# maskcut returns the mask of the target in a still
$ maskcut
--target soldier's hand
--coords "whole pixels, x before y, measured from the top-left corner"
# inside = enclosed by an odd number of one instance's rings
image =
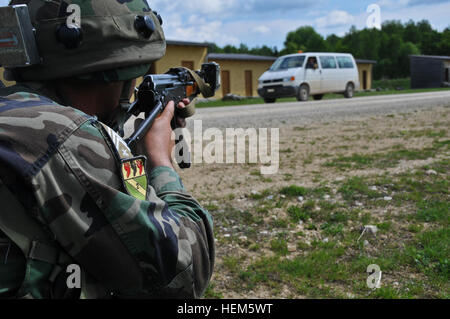
[[[175,144],[174,137],[171,126],[171,122],[174,116],[175,106],[174,102],[170,100],[161,116],[156,119],[151,128],[145,137],[141,146],[143,153],[147,156],[149,168],[154,168],[160,166],[165,166],[173,168],[171,155]],[[176,119],[178,127],[186,127],[186,119],[178,118]],[[179,108],[183,108],[190,103],[189,99],[185,99],[176,106]]]
[[[185,128],[186,126],[186,119],[184,118],[177,117],[176,119],[177,127],[180,128]],[[190,104],[190,100],[187,98],[185,99],[183,99],[183,101],[179,103],[177,107],[181,109],[186,107],[186,106]]]

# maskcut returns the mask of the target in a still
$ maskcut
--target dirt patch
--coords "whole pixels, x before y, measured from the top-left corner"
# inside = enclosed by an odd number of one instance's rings
[[[447,132],[450,122],[450,116],[447,108],[438,108],[431,111],[417,111],[413,113],[390,116],[380,116],[347,121],[298,127],[294,126],[284,126],[280,128],[280,166],[277,175],[259,176],[260,165],[252,164],[194,164],[191,169],[179,172],[188,189],[200,199],[218,199],[233,195],[238,199],[254,191],[260,191],[270,188],[278,188],[292,184],[300,184],[306,186],[311,186],[317,184],[317,179],[331,181],[347,176],[364,175],[389,172],[394,173],[412,169],[416,166],[432,162],[436,159],[403,161],[397,166],[383,169],[375,168],[360,170],[337,171],[336,169],[324,167],[323,164],[332,158],[351,155],[357,153],[363,154],[382,153],[400,145],[404,148],[418,150],[430,145],[436,138],[430,133],[437,133],[443,130]],[[400,132],[425,132],[422,134],[411,134],[405,138]]]

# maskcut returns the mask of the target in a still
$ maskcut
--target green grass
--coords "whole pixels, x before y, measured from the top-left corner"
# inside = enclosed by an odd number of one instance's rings
[[[435,142],[432,147],[421,149],[397,149],[384,153],[362,154],[354,154],[350,156],[340,156],[324,163],[323,166],[328,167],[335,167],[342,170],[355,169],[362,169],[370,167],[380,168],[393,167],[397,166],[401,160],[423,160],[435,157],[437,148],[448,146],[447,141]]]
[[[437,159],[448,151],[449,141],[444,139],[445,134],[438,130],[416,130],[403,136],[438,138],[423,150],[412,150],[399,146],[382,153],[370,154],[365,158],[352,158],[351,164],[371,167],[391,164],[402,159],[434,158],[436,162],[401,173],[349,177],[342,181],[329,182],[320,177],[314,187],[291,185],[278,189],[271,188],[251,197],[251,205],[244,211],[235,209],[225,193],[223,199],[228,205],[219,205],[225,212],[214,211],[215,223],[228,228],[227,234],[234,225],[246,225],[239,231],[248,237],[245,243],[237,241],[241,234],[233,233],[224,243],[236,245],[248,250],[252,257],[233,249],[221,256],[221,268],[229,278],[226,288],[217,289],[213,287],[208,289],[207,295],[217,299],[228,289],[245,296],[248,291],[266,290],[271,298],[290,296],[295,297],[304,296],[308,298],[395,298],[450,298],[450,268],[449,185],[450,159]],[[381,289],[372,290],[367,287],[367,267],[370,263],[379,265],[383,273]],[[366,235],[358,241],[363,225],[375,225],[379,228],[376,236]],[[259,174],[254,170],[249,178],[259,180]],[[295,180],[293,175],[285,174],[280,179]],[[271,236],[260,234],[263,229],[269,229]],[[354,209],[355,200],[364,204]],[[431,169],[435,170],[437,175],[426,173]],[[393,197],[391,201],[384,201],[385,196]],[[303,203],[298,201],[299,196],[305,197]],[[269,194],[275,196],[270,200],[266,199]],[[289,251],[292,246],[296,247],[297,251]]]
[[[416,213],[415,217],[418,221],[429,222],[439,222],[444,225],[449,225],[450,219],[450,203],[447,199],[446,201],[422,200],[417,204],[418,208],[418,212]]]
[[[347,268],[345,264],[339,263],[335,261],[346,252],[342,247],[338,247],[334,241],[326,244],[320,243],[316,243],[314,249],[309,251],[305,256],[290,259],[285,259],[278,255],[275,257],[261,257],[241,271],[239,278],[243,284],[243,288],[249,290],[254,288],[263,284],[274,290],[278,290],[283,283],[287,283],[295,289],[299,293],[322,298],[333,295],[332,289],[328,287],[320,287],[323,282],[345,281],[347,277]],[[278,247],[278,242],[275,247]]]
[[[442,130],[424,129],[422,130],[404,130],[396,132],[390,135],[389,136],[389,137],[394,138],[402,138],[403,140],[413,138],[427,137],[430,138],[441,138],[446,136],[447,134],[447,130]]]
[[[307,188],[295,185],[290,185],[292,186],[285,187],[280,190],[280,194],[287,195],[285,196],[293,197],[304,196],[309,193],[308,189]]]
[[[379,168],[394,167],[398,165],[403,160],[423,160],[436,157],[437,152],[441,150],[450,150],[450,140],[434,140],[431,145],[422,149],[407,149],[402,145],[398,145],[391,150],[383,153],[359,154],[355,154],[348,156],[339,156],[324,163],[323,166],[328,167],[335,167],[341,170],[356,169],[361,169],[371,167]],[[427,131],[426,133],[429,137],[433,133],[440,136],[446,136],[442,131],[436,132]]]
[[[235,106],[244,105],[263,104],[265,103],[263,99],[262,98],[258,98],[254,97],[256,98],[244,98],[243,100],[239,101],[224,101],[220,100],[214,101],[202,102],[196,103],[196,108],[213,107]],[[277,102],[281,103],[292,102],[298,101],[294,98],[282,98],[277,100]]]
[[[392,228],[392,222],[390,221],[384,221],[386,222],[378,223],[376,226],[378,227],[379,231],[385,233],[391,230]]]
[[[384,195],[378,191],[370,189],[366,179],[362,177],[353,177],[346,180],[341,186],[338,191],[340,192],[344,200],[349,201],[360,200],[363,198],[379,198]]]
[[[418,269],[433,279],[441,280],[448,285],[450,281],[450,228],[447,227],[425,232],[418,236],[415,243],[406,247],[406,254],[411,265]]]
[[[266,190],[261,191],[263,192],[253,194],[253,193],[248,195],[249,197],[250,198],[256,200],[262,199],[270,195],[271,194],[271,190],[270,189],[266,189]]]
[[[298,223],[299,221],[303,221],[306,222],[312,215],[312,210],[313,210],[315,206],[315,202],[311,200],[305,202],[301,207],[297,206],[290,206],[287,210],[287,212],[293,222]]]
[[[448,224],[449,220],[448,212],[449,208],[448,196],[449,192],[449,180],[441,175],[433,176],[428,176],[424,171],[430,167],[424,167],[423,169],[413,173],[409,172],[398,174],[395,179],[387,175],[382,175],[370,179],[363,177],[351,177],[341,183],[338,189],[344,200],[350,203],[354,201],[359,201],[366,204],[377,205],[387,205],[383,198],[392,195],[393,200],[391,203],[401,208],[407,202],[413,203],[417,206],[418,212],[413,215],[414,219],[421,221],[429,222],[438,221],[442,223]],[[441,171],[444,169],[450,169],[449,160],[445,160],[431,166]],[[370,186],[377,186],[376,190]]]
[[[332,223],[326,222],[322,224],[320,228],[323,232],[325,235],[334,236],[340,235],[343,234],[344,229],[344,225],[339,223]]]
[[[319,197],[330,193],[330,188],[326,186],[320,186],[313,188],[307,188],[302,186],[294,185],[289,185],[291,186],[283,187],[279,192],[279,193],[288,197],[297,197],[302,196],[313,195]]]
[[[284,256],[288,254],[288,249],[286,239],[282,237],[277,237],[279,238],[274,239],[270,242],[271,250],[282,256]]]
[[[204,208],[210,212],[213,212],[219,210],[219,207],[217,205],[213,204],[206,204],[205,203]]]
[[[390,79],[374,80],[372,84],[372,87],[376,89],[377,88],[387,89],[390,90],[394,90],[398,87],[401,87],[405,89],[410,89],[411,87],[411,79],[409,78],[400,78],[398,79]]]
[[[224,297],[222,293],[220,292],[215,291],[215,287],[214,283],[211,283],[208,287],[203,297],[203,298],[208,299],[223,299]]]

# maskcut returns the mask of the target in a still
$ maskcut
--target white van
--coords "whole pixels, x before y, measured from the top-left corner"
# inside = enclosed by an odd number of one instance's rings
[[[311,95],[316,100],[320,100],[325,93],[342,93],[348,98],[352,98],[355,92],[360,86],[357,66],[354,58],[351,54],[333,53],[304,53],[283,56],[277,59],[268,71],[267,71],[259,78],[258,93],[266,103],[274,103],[277,98],[288,97],[295,97],[300,101],[307,101]]]

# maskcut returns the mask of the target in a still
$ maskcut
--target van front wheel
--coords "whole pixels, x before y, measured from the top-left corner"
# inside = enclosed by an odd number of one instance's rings
[[[306,85],[304,84],[300,86],[297,98],[298,101],[302,101],[303,102],[308,101],[309,97],[309,87]]]
[[[344,96],[347,98],[352,98],[354,95],[354,85],[352,83],[348,83],[346,87],[346,89],[344,93]]]

